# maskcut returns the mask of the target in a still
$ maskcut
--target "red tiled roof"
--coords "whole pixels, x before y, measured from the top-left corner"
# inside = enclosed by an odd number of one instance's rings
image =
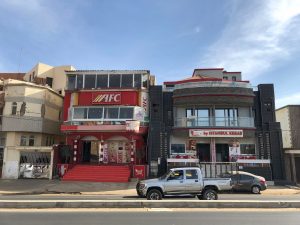
[[[19,80],[23,80],[23,79],[25,75],[25,73],[1,73],[0,71],[0,80],[12,79]]]

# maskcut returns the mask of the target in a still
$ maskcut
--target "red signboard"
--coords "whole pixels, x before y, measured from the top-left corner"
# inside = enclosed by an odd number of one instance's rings
[[[98,93],[96,92],[92,94],[92,104],[111,104],[116,105],[121,104],[121,98],[122,96],[120,92],[102,92]]]
[[[135,165],[133,166],[134,174],[134,178],[145,179],[146,177],[146,169],[147,169],[146,165]]]

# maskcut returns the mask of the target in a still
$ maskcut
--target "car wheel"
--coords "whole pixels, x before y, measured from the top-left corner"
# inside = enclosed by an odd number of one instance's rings
[[[256,186],[252,186],[251,191],[253,194],[260,194],[261,188],[259,186],[255,185]]]
[[[154,189],[150,190],[147,194],[147,199],[150,200],[160,200],[162,199],[162,195],[161,191],[160,191],[156,189]]]
[[[208,189],[206,190],[205,190],[202,196],[203,200],[216,200],[218,199],[218,195],[216,191],[212,189]]]

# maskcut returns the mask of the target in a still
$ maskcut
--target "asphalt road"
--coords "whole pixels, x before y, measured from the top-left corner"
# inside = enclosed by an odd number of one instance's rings
[[[226,225],[224,224],[239,225],[241,224],[246,225],[260,224],[269,225],[279,224],[292,225],[299,225],[300,217],[300,210],[241,210],[237,209],[231,210],[194,210],[178,209],[174,211],[171,209],[157,210],[157,209],[118,211],[109,211],[92,209],[88,210],[58,210],[8,210],[0,211],[0,225],[38,225],[42,224],[45,225],[83,225],[81,224],[88,225],[92,224],[103,225],[152,225],[156,224],[161,225],[181,225],[185,224],[192,225],[198,225],[202,224],[209,225]]]
[[[76,194],[72,195],[0,195],[0,200],[136,200],[141,199],[136,196],[101,195],[85,195]],[[239,194],[235,193],[233,194],[219,194],[219,200],[263,200],[267,201],[272,200],[300,200],[300,194],[290,195],[269,195]],[[192,200],[196,200],[198,199],[188,196],[184,196],[182,197],[167,197],[166,199],[175,201],[179,199]]]

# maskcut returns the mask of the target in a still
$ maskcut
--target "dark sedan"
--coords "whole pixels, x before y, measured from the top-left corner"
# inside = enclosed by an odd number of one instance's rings
[[[232,187],[233,191],[249,191],[253,193],[254,194],[260,194],[260,192],[267,189],[267,186],[265,178],[260,176],[255,175],[247,172],[239,171],[233,171],[232,173],[228,174],[223,174],[222,177],[230,177],[232,180]]]

